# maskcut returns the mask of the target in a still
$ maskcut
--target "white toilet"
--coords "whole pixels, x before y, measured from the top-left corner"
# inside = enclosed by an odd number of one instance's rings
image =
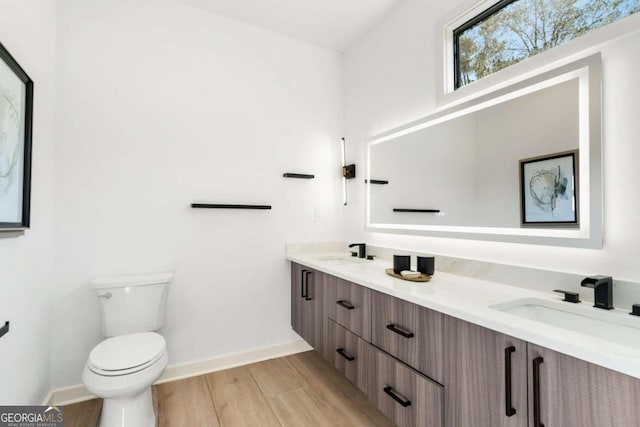
[[[102,317],[102,331],[104,336],[109,337],[96,346],[91,352],[83,370],[83,381],[87,389],[95,395],[104,399],[100,421],[100,427],[155,427],[155,416],[152,403],[151,386],[163,373],[168,363],[165,339],[153,331],[162,327],[168,285],[174,276],[171,272],[143,275],[102,277],[95,278],[91,281],[100,301]]]

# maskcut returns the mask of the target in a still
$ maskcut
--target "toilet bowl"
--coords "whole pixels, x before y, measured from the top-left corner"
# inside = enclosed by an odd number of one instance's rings
[[[153,427],[155,423],[151,394],[151,385],[160,378],[168,363],[165,340],[161,335],[153,332],[147,332],[120,336],[106,339],[93,349],[83,371],[83,382],[90,392],[104,399],[99,427],[128,426]]]
[[[83,382],[89,391],[104,400],[100,417],[100,427],[153,427],[157,422],[153,407],[151,385],[160,378],[168,363],[168,357],[165,339],[160,334],[153,332],[162,326],[164,318],[164,309],[168,284],[174,276],[171,272],[143,275],[95,278],[91,282],[99,298],[102,316],[103,335],[109,337],[100,343],[91,351],[82,373]]]

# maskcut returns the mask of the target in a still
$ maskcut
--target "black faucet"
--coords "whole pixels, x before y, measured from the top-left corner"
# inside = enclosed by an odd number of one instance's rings
[[[595,289],[594,290],[594,307],[609,310],[613,309],[613,296],[612,292],[613,284],[613,280],[611,276],[606,276],[598,275],[596,276],[588,277],[582,280],[581,286]]]
[[[349,247],[350,248],[357,246],[358,248],[358,257],[361,258],[365,258],[366,256],[366,244],[364,243],[352,243],[354,244],[350,244]]]

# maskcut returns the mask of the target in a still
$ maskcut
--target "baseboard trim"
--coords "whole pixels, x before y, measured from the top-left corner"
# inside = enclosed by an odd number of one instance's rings
[[[42,402],[42,406],[48,406],[51,401],[53,396],[54,390],[49,390],[47,394]]]
[[[241,353],[221,356],[215,358],[197,361],[179,365],[169,366],[156,384],[164,383],[192,377],[271,359],[307,351],[313,350],[303,339],[289,343],[256,349]],[[45,399],[43,405],[67,405],[96,398],[82,384],[51,390]]]

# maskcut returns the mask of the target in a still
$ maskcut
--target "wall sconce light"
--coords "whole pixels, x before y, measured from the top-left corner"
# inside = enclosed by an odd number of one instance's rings
[[[356,168],[355,163],[351,165],[343,166],[343,177],[346,179],[351,179],[356,177]]]
[[[347,191],[346,180],[351,179],[356,177],[356,168],[355,164],[347,165],[346,162],[346,148],[345,146],[346,144],[344,136],[341,140],[342,169],[343,185],[343,203],[346,207],[347,203]]]

